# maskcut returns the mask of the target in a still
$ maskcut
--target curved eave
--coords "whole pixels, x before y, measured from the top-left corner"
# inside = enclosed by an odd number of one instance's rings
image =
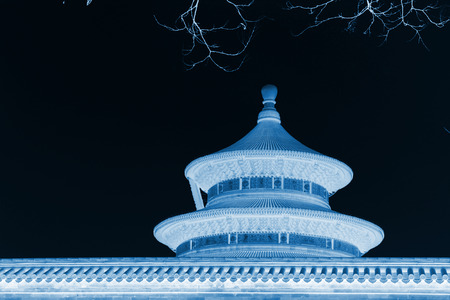
[[[274,231],[292,232],[296,233],[300,231],[303,233],[320,236],[327,236],[331,238],[336,238],[348,242],[356,246],[360,251],[363,254],[380,244],[384,237],[384,231],[378,226],[368,221],[354,217],[334,212],[309,210],[305,209],[275,208],[268,209],[260,208],[231,208],[225,209],[203,210],[172,217],[158,224],[154,229],[154,235],[157,240],[174,250],[183,242],[193,238],[202,237],[221,233],[244,232],[252,231],[271,232],[271,230],[263,229],[258,230],[256,224],[254,230],[250,227],[242,229],[238,220],[235,224],[231,223],[234,219],[250,220],[248,218],[264,218],[269,222],[275,222],[273,226],[281,228]],[[287,224],[285,217],[292,218],[295,222]],[[299,230],[298,221],[303,222],[303,229]]]
[[[239,161],[247,158],[252,159],[272,160],[276,161],[281,159],[285,159],[301,161],[307,161],[313,164],[328,166],[332,166],[339,175],[339,182],[330,186],[322,185],[327,188],[328,192],[333,193],[349,184],[353,177],[353,173],[350,167],[336,159],[324,155],[307,152],[302,152],[286,150],[237,150],[239,151],[219,152],[204,156],[194,160],[185,168],[185,177],[195,180],[202,190],[206,191],[214,184],[205,184],[197,180],[197,173],[205,167],[213,167],[219,164],[232,161]],[[326,177],[328,175],[324,173],[322,176]]]

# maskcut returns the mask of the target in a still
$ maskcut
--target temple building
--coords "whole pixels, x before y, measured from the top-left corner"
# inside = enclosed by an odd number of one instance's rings
[[[295,139],[282,127],[280,115],[275,108],[277,89],[273,84],[262,87],[263,106],[253,130],[231,146],[217,152],[194,160],[185,168],[185,175],[190,184],[196,211],[170,218],[157,225],[153,231],[156,239],[174,251],[177,257],[170,258],[13,259],[0,260],[0,299],[13,298],[140,299],[162,298],[167,299],[259,298],[278,299],[307,298],[322,299],[450,299],[450,258],[361,258],[364,254],[381,243],[384,236],[383,230],[371,222],[333,211],[328,198],[351,182],[354,173],[346,164],[309,148]]]
[[[267,85],[262,88],[263,103],[264,107],[258,116],[256,127],[236,143],[216,153],[196,159],[187,166],[185,174],[190,183],[197,211],[168,219],[157,226],[154,231],[155,237],[176,252],[177,257],[253,257],[258,258],[297,257],[359,257],[382,242],[384,234],[381,228],[369,222],[332,211],[329,204],[329,196],[347,185],[352,179],[353,174],[350,168],[342,162],[314,151],[293,138],[281,125],[280,115],[275,108],[277,89],[274,85]],[[204,208],[200,190],[207,192],[207,204]]]

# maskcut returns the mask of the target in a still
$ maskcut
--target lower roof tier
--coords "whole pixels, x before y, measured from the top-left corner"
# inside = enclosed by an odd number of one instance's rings
[[[174,251],[182,244],[195,239],[206,237],[225,235],[234,233],[257,234],[292,234],[300,236],[319,237],[324,240],[337,241],[348,244],[356,248],[361,255],[380,244],[384,236],[383,229],[367,221],[331,211],[324,211],[304,209],[284,208],[260,208],[253,208],[205,209],[167,219],[155,227],[154,234],[158,241],[166,245]],[[323,255],[327,257],[336,255]],[[327,246],[321,249],[326,250]],[[315,248],[321,251],[319,247]]]

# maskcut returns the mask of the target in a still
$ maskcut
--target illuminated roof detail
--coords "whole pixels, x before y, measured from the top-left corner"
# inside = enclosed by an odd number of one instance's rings
[[[375,247],[383,240],[384,233],[381,228],[367,221],[345,215],[332,211],[328,201],[329,196],[345,186],[352,180],[353,172],[346,164],[312,150],[295,139],[281,126],[281,117],[275,107],[278,90],[274,85],[267,85],[262,88],[263,108],[259,114],[255,128],[234,144],[217,152],[194,160],[186,167],[185,174],[190,183],[197,211],[167,219],[155,227],[154,234],[159,241],[169,247],[181,257],[253,257],[257,258],[284,257],[358,257]],[[206,206],[201,191],[208,194]]]
[[[263,87],[261,92],[264,100],[263,103],[264,106],[262,110],[258,115],[257,126],[244,137],[234,144],[222,150],[218,151],[218,153],[235,151],[256,150],[272,150],[291,151],[318,154],[319,153],[305,146],[290,135],[281,125],[281,118],[275,107],[276,102],[277,88],[273,85],[267,85]]]

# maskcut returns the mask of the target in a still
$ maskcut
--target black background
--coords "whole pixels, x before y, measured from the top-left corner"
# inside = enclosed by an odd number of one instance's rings
[[[173,33],[155,24],[154,15],[170,26],[186,5],[185,1],[95,0],[86,8],[83,1],[67,0],[66,4],[56,1],[2,1],[0,8],[0,221],[0,257],[11,257],[174,256],[170,250],[156,241],[152,233],[154,226],[166,218],[195,210],[194,203],[183,170],[190,161],[228,146],[252,129],[261,106],[260,88],[267,83],[277,84],[279,91],[277,107],[284,127],[305,145],[348,164],[355,171],[352,183],[331,198],[330,203],[334,210],[374,222],[385,230],[385,241],[365,256],[412,257],[449,257],[449,227],[450,135],[443,129],[450,126],[449,81],[450,25],[442,29],[428,28],[422,34],[430,51],[410,40],[412,32],[398,29],[382,47],[378,36],[345,32],[345,24],[329,23],[298,38],[292,36],[291,31],[297,29],[298,16],[281,10],[280,5],[262,9],[274,1],[260,1],[261,9],[257,14],[269,14],[271,18],[260,21],[243,66],[237,72],[225,73],[207,63],[187,72],[181,50],[188,45],[189,38],[182,33]]]

